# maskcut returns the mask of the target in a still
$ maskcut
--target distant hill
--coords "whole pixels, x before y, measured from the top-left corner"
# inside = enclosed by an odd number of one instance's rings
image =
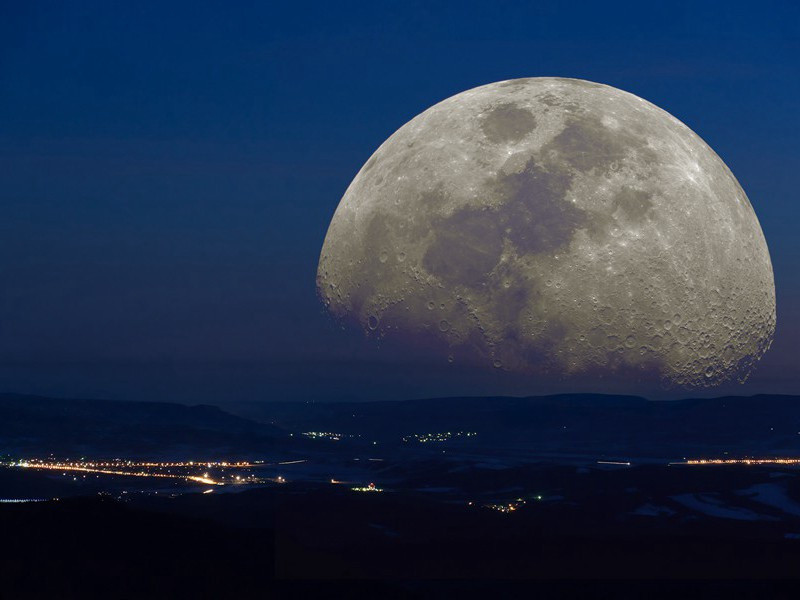
[[[413,433],[470,431],[477,432],[476,443],[541,452],[603,452],[621,455],[665,457],[681,457],[687,453],[800,455],[800,396],[766,395],[670,401],[652,401],[633,396],[576,394],[535,397],[472,397],[380,402],[293,403],[289,402],[239,403],[225,408],[236,414],[293,431],[329,431],[366,436],[385,441],[396,440]]]
[[[179,404],[155,402],[125,402],[83,399],[60,399],[14,394],[0,394],[0,453],[21,453],[37,456],[50,453],[73,456],[84,454],[95,456],[149,456],[226,457],[248,451],[258,451],[273,447],[276,440],[285,435],[275,427],[230,414],[217,407],[206,405],[188,406]]]
[[[693,456],[800,455],[800,397],[769,395],[671,401],[650,401],[639,397],[583,394],[534,397],[478,397],[366,402],[251,402],[217,406],[146,402],[125,402],[79,399],[59,399],[0,393],[0,453],[40,455],[52,452],[60,455],[205,457],[266,456],[278,451],[331,451],[335,448],[297,435],[291,439],[288,434],[316,431],[349,434],[336,448],[343,450],[349,444],[380,442],[384,445],[409,445],[408,436],[438,432],[475,432],[477,436],[455,437],[446,443],[507,456],[578,454],[663,458]]]

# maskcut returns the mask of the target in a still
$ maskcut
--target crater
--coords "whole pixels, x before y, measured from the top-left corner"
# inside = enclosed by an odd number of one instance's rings
[[[547,92],[537,96],[537,100],[542,103],[548,106],[552,107],[557,106],[561,104],[561,98],[551,92]]]
[[[566,338],[567,330],[563,323],[552,319],[547,322],[544,330],[536,337],[532,339],[524,339],[518,351],[521,359],[528,365],[534,366],[539,370],[545,372],[556,366],[558,360],[556,351],[563,343]]]
[[[622,188],[618,194],[614,197],[614,202],[615,208],[621,209],[625,216],[630,220],[639,222],[643,220],[647,217],[653,206],[652,198],[654,194],[632,188],[626,186]]]
[[[402,262],[399,255],[405,253],[401,250],[402,244],[416,244],[427,232],[426,228],[405,219],[381,213],[375,213],[366,225],[361,243],[360,254],[363,258],[359,266],[359,285],[350,287],[350,303],[353,313],[358,315],[365,309],[380,283],[394,277],[398,270],[390,258],[391,252],[398,251],[397,261]]]
[[[497,106],[482,118],[481,127],[484,134],[489,141],[496,144],[519,141],[536,128],[536,119],[531,111],[521,108],[513,103],[505,103]]]

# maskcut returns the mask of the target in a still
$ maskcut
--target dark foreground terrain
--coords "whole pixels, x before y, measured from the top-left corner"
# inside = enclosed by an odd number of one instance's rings
[[[301,597],[365,591],[385,597],[482,596],[534,590],[558,597],[585,597],[590,592],[611,597],[773,597],[792,597],[800,569],[800,515],[793,516],[753,495],[736,494],[735,489],[757,489],[777,479],[791,497],[798,498],[798,481],[792,474],[775,478],[772,471],[709,467],[713,472],[657,467],[578,473],[574,468],[551,467],[528,470],[529,485],[551,486],[551,496],[521,504],[509,513],[474,503],[441,500],[433,494],[403,492],[357,493],[346,488],[297,483],[224,494],[189,493],[163,497],[150,493],[128,494],[123,501],[105,494],[46,502],[0,506],[2,586],[8,597]],[[683,505],[687,496],[706,500],[713,509],[709,515]]]
[[[13,397],[5,401],[6,416],[17,420],[2,424],[6,453],[0,468],[0,598],[44,598],[457,597],[795,598],[800,576],[800,467],[798,402],[790,397],[762,397],[772,412],[765,416],[753,409],[753,400],[723,399],[664,404],[629,398],[571,396],[545,399],[489,399],[451,400],[416,403],[239,406],[236,417],[212,407],[62,401]],[[95,471],[92,460],[114,456],[146,456],[149,447],[201,460],[183,465],[172,479],[157,476],[176,468],[157,466],[135,476]],[[693,464],[685,458],[726,459],[756,456],[770,459],[757,464]],[[83,470],[31,468],[29,461],[52,455]],[[213,466],[202,461],[233,455],[253,461],[245,466]],[[82,419],[91,419],[96,427],[71,428]],[[215,481],[183,477],[208,473]],[[181,443],[158,444],[171,436]]]

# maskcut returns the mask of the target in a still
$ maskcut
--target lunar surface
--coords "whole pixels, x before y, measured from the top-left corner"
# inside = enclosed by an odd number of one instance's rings
[[[771,344],[776,324],[774,280],[768,249],[754,210],[734,176],[712,149],[678,119],[639,97],[605,85],[575,79],[533,78],[504,81],[468,90],[436,104],[400,128],[370,158],[349,186],[332,220],[322,250],[317,277],[318,294],[333,316],[359,325],[368,336],[394,338],[433,351],[445,360],[531,373],[650,378],[670,387],[712,386],[737,377],[742,382]]]

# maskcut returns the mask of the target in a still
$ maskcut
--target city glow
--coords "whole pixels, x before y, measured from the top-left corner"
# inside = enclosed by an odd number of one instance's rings
[[[443,442],[456,438],[463,437],[467,438],[477,436],[477,432],[469,432],[459,431],[457,432],[438,432],[418,434],[410,434],[412,435],[402,437],[403,442],[408,442],[415,441],[420,443]]]
[[[332,432],[323,432],[311,431],[309,432],[302,432],[301,435],[312,439],[325,439],[333,441],[339,441],[345,438],[352,438],[356,436],[349,434],[338,433]]]
[[[383,492],[384,490],[378,487],[373,483],[369,483],[366,487],[352,487],[351,490],[358,492]]]
[[[668,463],[674,465],[722,465],[729,464],[752,465],[800,465],[800,458],[779,458],[754,458],[720,459],[690,459],[683,461]]]
[[[507,514],[515,511],[526,503],[523,499],[517,499],[516,501],[505,503],[495,503],[483,504],[482,507],[490,509],[499,512]]]
[[[87,466],[91,464],[86,462],[86,466],[72,463],[48,462],[37,462],[25,461],[18,464],[19,467],[26,468],[67,472],[80,472],[122,476],[149,477],[155,477],[173,479],[179,479],[214,485],[223,485],[223,483],[214,480],[206,476],[182,475],[144,470],[136,470],[114,469],[95,466]]]
[[[106,460],[65,460],[50,458],[46,459],[26,459],[4,463],[6,467],[61,472],[64,476],[68,473],[84,473],[98,475],[156,478],[179,480],[207,485],[244,484],[264,483],[265,480],[242,470],[257,466],[264,465],[263,461],[252,462],[240,461],[170,461],[159,462],[120,459]],[[212,475],[210,470],[214,470],[216,474]]]

